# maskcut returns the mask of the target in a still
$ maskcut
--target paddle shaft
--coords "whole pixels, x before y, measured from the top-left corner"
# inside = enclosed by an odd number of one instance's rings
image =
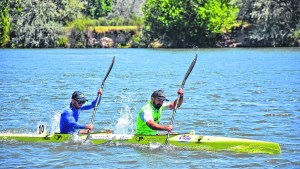
[[[181,89],[183,89],[186,81],[193,69],[197,60],[197,58],[198,54],[197,53],[189,68],[186,73],[181,85]],[[175,106],[174,107],[172,116],[171,120],[170,125],[173,125],[174,120],[178,106],[179,98],[180,100],[180,96],[178,93],[178,96],[176,100]],[[167,138],[166,137],[165,145],[168,145],[168,141],[170,136],[170,132],[172,131],[168,131]]]
[[[109,74],[110,73],[115,61],[115,56],[114,56],[111,64],[106,74],[106,75],[103,80],[100,88],[103,89],[104,87],[105,82]],[[93,124],[94,119],[97,109],[99,101],[99,99],[100,101],[102,96],[99,94],[98,95],[95,107],[94,108],[93,114],[91,120],[91,124]],[[87,137],[85,141],[89,138],[90,134],[90,130],[88,130],[88,134]]]

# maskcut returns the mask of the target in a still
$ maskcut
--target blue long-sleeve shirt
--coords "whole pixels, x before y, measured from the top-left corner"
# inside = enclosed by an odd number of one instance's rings
[[[85,129],[86,125],[84,124],[79,124],[78,122],[79,116],[81,111],[86,110],[88,110],[94,108],[96,105],[97,97],[91,104],[82,106],[80,109],[76,109],[75,106],[74,108],[70,102],[70,107],[66,109],[61,113],[60,124],[60,133],[65,133],[63,134],[70,133],[75,133],[77,129]],[[100,103],[101,99],[100,97],[98,104]]]

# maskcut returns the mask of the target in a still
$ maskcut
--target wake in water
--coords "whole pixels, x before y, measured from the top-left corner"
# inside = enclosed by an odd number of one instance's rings
[[[169,151],[167,152],[171,151],[175,151],[176,149],[176,147],[171,145],[166,145],[159,143],[150,143],[149,145],[149,149],[152,151],[156,150],[163,151]]]
[[[162,152],[173,152],[179,149],[179,148],[172,145],[166,145],[159,143],[151,143],[147,145],[137,144],[130,143],[126,143],[116,142],[111,141],[103,144],[104,145],[110,146],[115,147],[113,146],[120,147],[126,146],[127,147],[131,147],[143,150],[144,151],[157,152],[155,151]]]
[[[148,146],[149,150],[151,151],[155,151],[170,152],[176,152],[174,151],[178,150],[178,148],[172,145],[166,145],[159,143],[150,143]]]

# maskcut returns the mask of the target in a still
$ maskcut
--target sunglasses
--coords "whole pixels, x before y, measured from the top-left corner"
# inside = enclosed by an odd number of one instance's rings
[[[85,101],[78,101],[76,100],[78,104],[85,104]]]
[[[164,99],[156,98],[157,101],[164,102],[165,100]]]

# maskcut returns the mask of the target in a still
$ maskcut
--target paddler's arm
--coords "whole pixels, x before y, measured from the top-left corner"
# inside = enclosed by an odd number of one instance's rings
[[[183,103],[183,99],[184,93],[182,88],[179,88],[177,92],[178,95],[180,95],[177,107],[179,108],[182,104]],[[175,105],[177,101],[177,99],[174,100],[174,101],[170,103],[170,108],[171,110],[174,109]]]
[[[80,129],[84,129],[88,126],[86,125],[84,125],[79,123],[75,121],[74,117],[71,116],[67,114],[65,118],[67,120],[65,121],[71,128]]]
[[[75,129],[88,129],[92,130],[93,129],[93,125],[89,124],[84,125],[82,124],[78,124],[80,123],[76,122],[73,116],[71,116],[70,112],[66,111],[65,112],[61,114],[60,127],[61,133],[67,133],[71,132]]]
[[[70,125],[70,126],[74,127],[76,129],[87,129],[92,130],[93,129],[93,125],[91,124],[79,124],[77,121],[76,123],[74,119],[74,122],[73,120],[69,123]]]
[[[173,128],[174,127],[170,125],[166,126],[163,126],[154,122],[154,120],[148,120],[146,123],[151,129],[156,130],[160,130],[171,131]]]
[[[82,106],[81,110],[88,110],[94,108],[96,105],[97,100],[99,95],[102,96],[103,92],[101,88],[99,88],[97,94],[97,98],[89,105]],[[98,103],[99,104],[101,100],[101,98],[100,96]]]

